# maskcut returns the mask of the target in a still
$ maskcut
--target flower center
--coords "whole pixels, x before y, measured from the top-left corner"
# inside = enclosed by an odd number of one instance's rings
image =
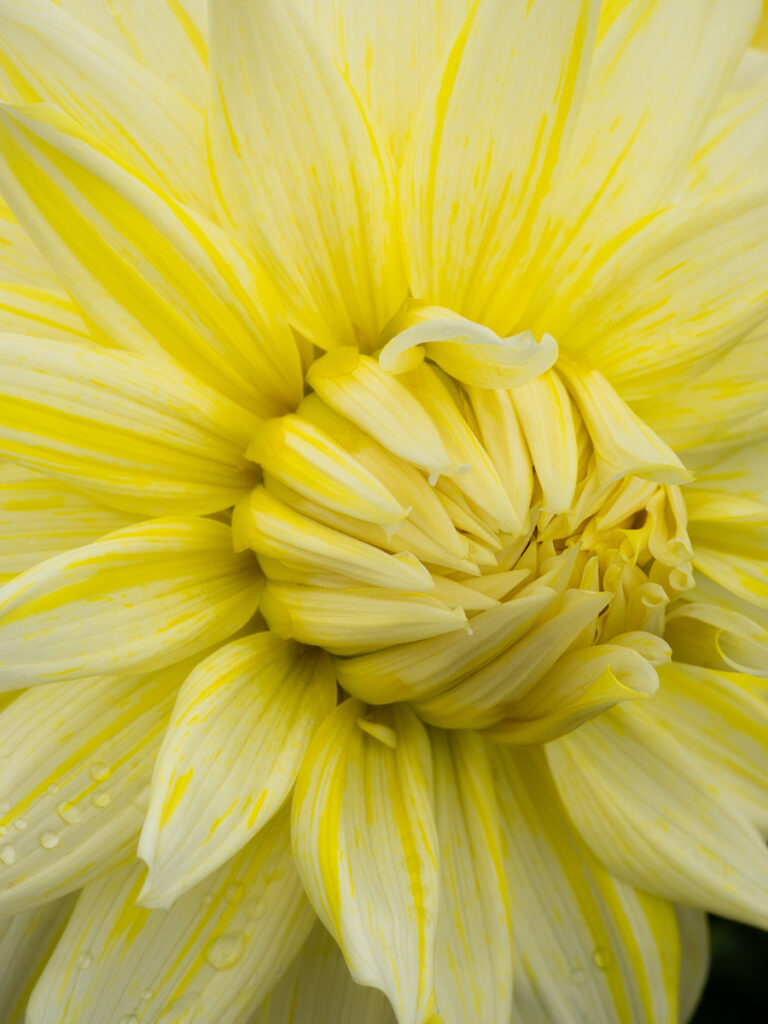
[[[501,742],[532,745],[559,736],[618,701],[652,695],[658,683],[654,666],[669,657],[663,634],[666,603],[693,584],[684,505],[678,485],[688,476],[675,454],[638,419],[599,372],[559,355],[553,338],[537,343],[529,332],[505,339],[448,311],[412,305],[393,320],[377,355],[342,346],[317,358],[306,376],[311,391],[294,414],[268,421],[260,429],[247,454],[262,467],[263,483],[235,508],[233,527],[236,545],[254,549],[266,578],[261,611],[273,633],[330,651],[341,687],[371,705],[408,701],[425,721],[442,727],[487,729]]]

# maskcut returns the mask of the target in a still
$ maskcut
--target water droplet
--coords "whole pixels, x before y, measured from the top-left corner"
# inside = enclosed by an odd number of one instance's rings
[[[79,957],[77,961],[78,967],[82,970],[88,970],[92,966],[93,962],[93,958],[90,953],[86,952]]]
[[[57,793],[61,787],[55,783],[48,786],[46,791],[49,795],[53,795]]]
[[[15,848],[10,844],[4,844],[0,849],[0,861],[7,866],[10,866],[15,863],[17,854]]]
[[[15,828],[19,831],[24,831],[27,827],[27,821],[22,818],[17,818],[14,823]]]
[[[571,975],[572,979],[575,984],[580,984],[584,982],[586,975],[585,971],[580,967],[576,966],[571,969]]]
[[[596,947],[593,952],[593,959],[595,966],[602,970],[608,969],[612,963],[612,956],[609,950],[603,947]]]
[[[77,805],[67,801],[63,801],[56,808],[57,812],[64,822],[68,824],[76,824],[82,819],[82,810]]]
[[[103,781],[109,778],[112,772],[110,766],[103,762],[99,761],[92,766],[90,770],[90,776],[95,781]]]
[[[245,911],[247,918],[251,921],[258,921],[265,915],[266,909],[266,901],[258,899],[255,899],[248,902],[245,906]]]
[[[225,899],[231,904],[237,904],[242,900],[244,893],[244,889],[242,885],[236,882],[228,887],[225,892]]]
[[[111,802],[111,794],[107,791],[97,791],[92,795],[91,800],[94,806],[101,808],[108,806]]]
[[[144,989],[141,994],[141,1000],[145,1002],[151,999],[153,995],[152,989]]]
[[[131,1013],[120,1018],[117,1024],[139,1024],[138,1018],[135,1014]]]
[[[214,941],[207,951],[207,959],[211,966],[218,970],[225,970],[233,967],[243,956],[245,945],[243,932],[233,932],[224,935]]]
[[[214,897],[212,892],[207,892],[202,898],[201,902],[203,907],[209,907],[213,902]]]
[[[59,844],[59,837],[55,832],[48,830],[50,831],[44,831],[40,836],[40,845],[46,849],[53,849]]]

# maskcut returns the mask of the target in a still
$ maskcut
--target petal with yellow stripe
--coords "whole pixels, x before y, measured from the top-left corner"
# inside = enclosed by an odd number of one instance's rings
[[[0,1013],[5,1024],[23,1024],[29,995],[58,941],[74,906],[74,897],[69,897],[24,912],[0,922]]]
[[[61,292],[36,286],[5,281],[0,284],[0,331],[48,339],[56,339],[79,343],[92,343],[93,339],[72,300]],[[0,279],[5,270],[0,255]]]
[[[407,285],[402,265],[389,158],[378,144],[354,94],[290,0],[264,0],[247,6],[232,0],[216,0],[211,5],[211,50],[212,106],[210,130],[215,179],[221,203],[237,233],[249,243],[285,297],[293,319],[310,340],[327,349],[343,343],[373,348],[379,333],[406,297]]]
[[[160,519],[121,529],[93,543],[52,558],[18,576],[0,588],[0,683],[4,689],[99,674],[119,675],[147,668],[156,669],[191,656],[234,634],[256,612],[260,589],[260,575],[252,555],[232,552],[230,527],[210,519]]]
[[[313,738],[294,791],[292,824],[293,848],[302,881],[318,916],[339,943],[355,982],[381,989],[390,999],[400,1024],[424,1024],[434,1012],[434,949],[438,911],[439,867],[432,795],[432,764],[428,737],[412,711],[400,704],[373,712],[354,699],[342,703],[325,721]]]
[[[137,863],[122,867],[84,889],[56,950],[31,995],[27,1024],[60,1024],[62,1019],[92,1024],[128,1019],[140,1011],[146,1020],[193,1020],[198,1024],[237,1024],[254,1012],[299,951],[311,929],[314,918],[291,860],[287,814],[281,814],[205,883],[186,894],[167,912],[136,906],[145,870]],[[83,970],[81,958],[88,954],[93,969]]]
[[[329,657],[321,651],[305,649],[265,632],[242,638],[224,646],[198,665],[183,685],[156,761],[149,806],[137,853],[148,863],[149,874],[140,898],[143,906],[166,908],[238,851],[273,817],[288,796],[312,734],[336,702],[336,683]]]

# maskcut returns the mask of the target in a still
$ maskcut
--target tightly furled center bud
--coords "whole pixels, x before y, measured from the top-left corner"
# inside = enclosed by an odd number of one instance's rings
[[[487,729],[500,743],[529,744],[551,740],[619,701],[651,695],[658,684],[654,666],[669,656],[663,635],[665,605],[692,584],[684,505],[678,486],[688,475],[674,453],[635,416],[600,373],[561,358],[551,337],[538,344],[528,332],[506,340],[445,310],[413,308],[397,317],[377,357],[344,346],[320,357],[307,373],[310,392],[295,413],[263,424],[247,454],[263,468],[263,483],[234,509],[235,544],[254,549],[267,579],[260,610],[273,633],[324,648],[334,656],[340,686],[372,706],[408,700],[423,720],[440,727]]]

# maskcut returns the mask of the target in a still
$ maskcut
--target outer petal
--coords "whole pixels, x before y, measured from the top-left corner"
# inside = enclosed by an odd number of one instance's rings
[[[95,540],[105,534],[130,524],[131,517],[94,503],[62,483],[19,466],[7,463],[0,465],[0,582],[5,582],[15,575],[48,558]]]
[[[521,0],[481,0],[472,10],[447,59],[441,75],[426,96],[406,155],[401,195],[412,290],[416,298],[452,309],[506,336],[516,322],[514,308],[519,304],[519,274],[543,229],[543,202],[549,191],[577,112],[597,18],[597,3],[582,0],[564,5],[556,0],[526,3]]]
[[[491,768],[485,743],[476,733],[431,731],[435,778],[435,806],[441,854],[440,900],[436,953],[436,993],[441,1019],[446,1024],[509,1024],[512,1007],[512,943],[509,894],[502,850],[503,842]]]
[[[210,206],[209,185],[205,156],[204,121],[201,112],[175,90],[120,51],[45,0],[4,0],[0,12],[0,64],[15,86],[15,95],[6,90],[3,98],[15,102],[52,101],[100,140],[99,145],[120,163],[162,189],[168,190],[180,201],[205,209]]]
[[[298,956],[248,1024],[395,1024],[395,1018],[389,1003],[377,989],[356,985],[336,944],[322,925],[317,923]]]
[[[453,42],[471,6],[471,0],[430,0],[414,3],[410,0],[396,0],[386,3],[361,3],[357,0],[296,0],[296,6],[304,12],[310,25],[347,78],[396,158],[401,156],[421,100],[433,75]]]
[[[8,759],[0,772],[0,792],[3,796],[0,844],[0,918],[73,891],[131,856],[142,821],[154,757],[185,671],[176,667],[163,673],[121,679],[97,678],[26,690],[0,714],[0,745]]]
[[[117,6],[110,0],[53,0],[111,43],[120,48],[184,93],[203,110],[208,102],[206,0],[123,0]]]
[[[141,895],[142,905],[167,908],[179,896],[238,851],[275,814],[289,794],[313,731],[336,704],[336,683],[329,657],[319,651],[305,649],[264,632],[236,640],[210,656],[195,669],[183,686],[156,763],[150,803],[139,846],[139,854],[149,865],[149,876]]]
[[[250,490],[256,477],[245,457],[245,448],[258,420],[181,370],[135,354],[0,334],[0,397],[4,411],[0,428],[0,452],[81,489],[108,505],[147,516],[178,513],[203,514],[226,508]]]
[[[205,884],[182,897],[168,913],[135,907],[144,871],[137,865],[125,866],[84,890],[56,951],[32,994],[27,1024],[102,1024],[141,1018],[146,1021],[193,1021],[197,1024],[233,1024],[255,1010],[299,950],[311,928],[313,918],[290,857],[287,815],[281,815]]]
[[[650,713],[637,706],[613,708],[584,727],[546,746],[548,759],[568,813],[592,849],[613,873],[665,898],[680,901],[765,927],[768,922],[768,852],[756,829],[726,791],[702,772],[699,760]]]
[[[98,541],[52,558],[0,587],[0,683],[6,688],[97,674],[120,674],[167,665],[203,650],[237,631],[255,613],[261,581],[252,557],[232,553],[229,528],[217,521],[189,519],[151,521],[117,531]]]
[[[42,907],[27,911],[0,923],[0,1010],[4,1024],[22,1024],[29,995],[53,949],[58,941],[74,905],[75,900],[71,897],[49,903]]]
[[[211,223],[203,225],[186,210],[132,176],[82,138],[76,125],[48,106],[0,107],[0,186],[14,211],[56,270],[88,320],[112,342],[126,348],[171,357],[203,380],[259,415],[270,415],[293,408],[301,398],[301,372],[295,342],[289,328],[258,305],[266,287],[233,243]]]
[[[427,735],[411,710],[401,704],[369,713],[359,701],[349,699],[328,716],[310,744],[294,793],[292,827],[294,852],[302,881],[319,917],[341,946],[354,980],[383,990],[394,1007],[399,1024],[422,1024],[434,1013],[433,954],[437,921],[438,880],[437,843],[432,806],[432,768]]]
[[[549,1021],[583,1020],[595,1024],[613,1024],[617,1021],[648,1024],[677,1024],[677,999],[680,946],[674,908],[612,877],[589,855],[570,827],[548,771],[541,749],[529,752],[495,752],[494,762],[515,933],[515,1003],[512,1018],[527,1024]]]
[[[703,912],[690,907],[678,906],[676,912],[680,931],[681,953],[680,1000],[680,1024],[687,1024],[691,1019],[700,999],[708,975],[710,958],[708,917]]]
[[[310,339],[326,349],[342,343],[374,347],[378,334],[406,297],[407,286],[401,265],[398,234],[387,155],[381,152],[353,94],[328,56],[322,52],[304,20],[287,0],[260,0],[247,6],[234,0],[214,0],[211,4],[212,88],[211,142],[216,180],[224,209],[235,228],[251,245],[287,297],[295,320]]]
[[[568,154],[559,172],[551,202],[549,226],[524,294],[531,295],[531,305],[523,319],[529,328],[537,312],[550,306],[574,275],[580,277],[592,256],[630,225],[664,202],[672,185],[681,176],[707,120],[747,46],[757,18],[760,0],[747,0],[735,6],[730,0],[632,0],[603,4],[595,52],[583,102]]]

